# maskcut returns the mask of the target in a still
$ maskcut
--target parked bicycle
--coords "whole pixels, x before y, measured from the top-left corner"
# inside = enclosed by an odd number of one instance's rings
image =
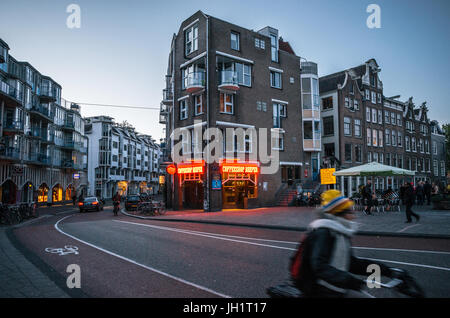
[[[160,215],[164,215],[166,211],[165,204],[162,202],[155,202],[150,201],[146,202],[140,202],[137,207],[137,213],[147,215],[153,216]]]
[[[35,202],[31,202],[29,203],[23,203],[16,205],[12,205],[0,204],[0,224],[8,225],[12,225],[17,224],[25,220],[38,217],[38,214]]]

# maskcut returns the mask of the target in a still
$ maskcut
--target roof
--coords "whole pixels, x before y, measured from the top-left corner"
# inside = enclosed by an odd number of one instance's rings
[[[295,53],[291,46],[290,46],[289,42],[285,41],[284,42],[281,36],[279,39],[279,49],[281,50],[289,53],[295,55]]]
[[[328,92],[333,90],[337,90],[338,86],[338,84],[343,84],[343,83],[345,79],[345,71],[341,71],[341,72],[336,73],[322,77],[319,78],[319,92],[322,93]]]

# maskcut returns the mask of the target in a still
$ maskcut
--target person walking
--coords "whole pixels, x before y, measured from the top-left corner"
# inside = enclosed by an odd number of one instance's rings
[[[415,199],[414,189],[413,188],[412,184],[408,183],[406,186],[404,197],[405,197],[406,211],[405,210],[406,214],[407,221],[404,223],[411,223],[412,221],[412,217],[410,216],[414,216],[416,218],[417,222],[420,220],[420,216],[412,211],[412,207],[414,203]]]
[[[420,181],[416,189],[417,204],[418,206],[422,206],[424,202],[424,188],[423,181]]]
[[[76,197],[77,199],[75,192],[72,197],[73,205],[74,207],[76,204]]]
[[[431,197],[432,187],[428,180],[425,183],[424,188],[424,192],[426,200],[428,205],[431,205]]]
[[[367,183],[363,189],[363,198],[366,202],[367,205],[365,211],[363,212],[367,215],[371,215],[371,210],[373,205],[372,194],[372,186],[370,178],[367,182]]]

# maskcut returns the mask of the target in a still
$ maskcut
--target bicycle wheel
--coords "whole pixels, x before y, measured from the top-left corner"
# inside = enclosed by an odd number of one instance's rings
[[[160,204],[159,209],[158,207],[158,212],[160,215],[164,215],[166,212],[165,204]]]

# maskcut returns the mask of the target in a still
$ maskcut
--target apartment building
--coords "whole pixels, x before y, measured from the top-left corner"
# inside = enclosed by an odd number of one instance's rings
[[[446,137],[441,126],[436,120],[432,120],[430,124],[431,132],[431,162],[432,166],[431,168],[432,182],[435,182],[437,184],[446,184],[447,180],[446,163]]]
[[[411,181],[415,182],[435,179],[432,173],[437,169],[440,177],[444,177],[445,159],[438,159],[445,150],[441,147],[438,153],[438,144],[445,147],[438,129],[437,121],[434,127],[428,116],[428,110],[425,103],[418,107],[412,102],[412,98],[405,102],[399,100],[400,96],[385,97],[383,93],[383,84],[379,75],[381,70],[375,59],[370,59],[363,64],[340,72],[324,76],[319,79],[321,105],[323,156],[322,167],[334,167],[340,170],[370,162],[378,162],[388,165],[415,171],[417,175]],[[360,185],[366,182],[366,178],[352,177],[341,177],[336,186],[348,195],[355,193]],[[392,188],[397,190],[405,179],[397,177],[380,177],[374,179],[375,189],[381,189]],[[432,143],[432,128],[435,132],[436,158],[432,159],[431,147]]]
[[[206,211],[217,211],[223,208],[235,208],[267,206],[276,204],[279,194],[290,186],[312,178],[317,174],[320,147],[317,74],[313,64],[304,64],[305,74],[301,75],[300,57],[296,55],[289,43],[283,40],[276,28],[269,26],[258,31],[251,30],[216,18],[198,11],[183,22],[172,39],[166,84],[161,105],[160,122],[166,125],[167,159],[175,165],[174,175],[167,175],[168,187],[168,204],[175,209],[202,208]],[[195,129],[200,127],[202,133],[208,128],[217,128],[225,137],[227,128],[261,131],[261,127],[267,129],[268,152],[278,148],[280,157],[277,172],[270,174],[259,173],[264,165],[258,152],[255,160],[249,160],[258,150],[252,135],[236,136],[229,141],[224,141],[219,162],[207,163],[196,155],[203,154],[204,144],[199,147],[191,147],[197,143],[181,138],[183,145],[182,153],[191,157],[192,162],[175,162],[169,154],[179,140],[169,139],[176,130],[189,131],[191,136]],[[302,93],[310,99],[302,105]],[[224,157],[242,157],[231,162]],[[304,112],[309,112],[304,121],[302,117]],[[272,139],[272,133],[280,135]],[[307,146],[307,155],[302,149]]]
[[[89,187],[88,193],[102,198],[112,198],[117,191],[121,196],[125,195],[145,193],[154,195],[159,193],[159,176],[161,175],[160,164],[162,154],[159,146],[151,136],[138,133],[133,127],[115,123],[113,118],[105,116],[86,117],[86,134],[89,138],[89,167],[88,171]]]
[[[81,194],[87,187],[86,169],[87,159],[87,140],[84,134],[84,122],[80,114],[80,107],[61,98],[62,87],[51,78],[42,74],[29,63],[18,61],[9,53],[9,47],[7,43],[0,39],[0,102],[1,106],[0,117],[0,192],[1,202],[10,204],[15,203],[36,201],[42,204],[71,200],[72,196]]]

